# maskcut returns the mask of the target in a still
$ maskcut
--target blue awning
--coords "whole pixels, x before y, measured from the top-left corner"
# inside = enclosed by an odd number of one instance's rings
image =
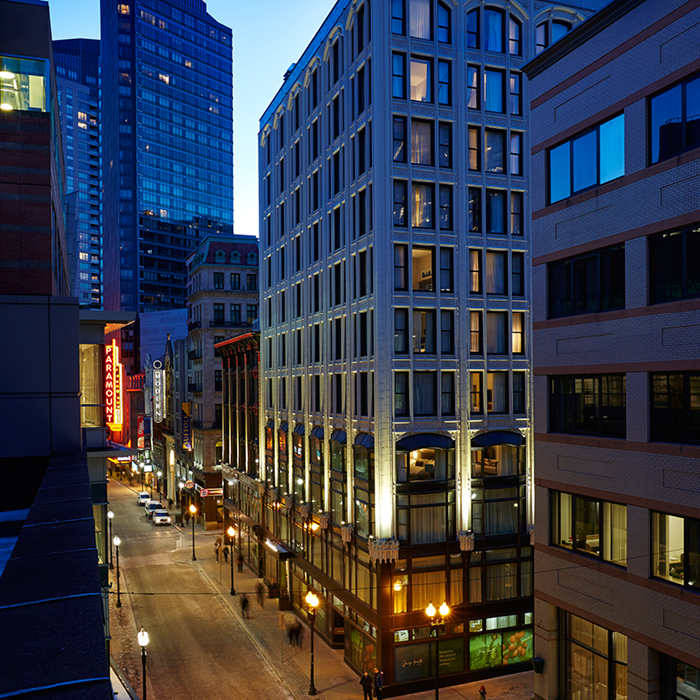
[[[274,429],[274,420],[272,419],[268,420],[268,421],[266,425],[266,429]]]
[[[345,431],[339,429],[335,429],[330,437],[331,441],[335,441],[342,444],[346,444],[347,438]]]
[[[446,436],[428,433],[421,433],[408,436],[403,438],[396,443],[396,451],[403,451],[407,452],[424,448],[454,449],[454,440]]]
[[[360,433],[356,438],[355,442],[355,446],[361,446],[370,449],[374,449],[374,436],[368,433]]]
[[[324,430],[322,426],[314,426],[311,432],[311,437],[314,437],[322,440],[324,436]]]
[[[471,443],[472,449],[488,447],[502,444],[506,444],[520,446],[525,444],[525,440],[523,436],[516,433],[505,431],[494,431],[480,434],[472,438]]]
[[[279,431],[281,432],[285,432],[285,434],[288,430],[288,425],[287,421],[283,421],[280,425],[279,427]]]
[[[305,433],[305,427],[303,423],[298,423],[295,427],[294,429],[294,433],[298,434],[303,436]]]

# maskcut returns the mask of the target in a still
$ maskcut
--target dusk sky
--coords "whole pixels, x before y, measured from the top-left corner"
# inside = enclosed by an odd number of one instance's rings
[[[272,0],[262,3],[245,0],[210,0],[207,4],[208,11],[217,20],[233,29],[234,37],[234,205],[235,233],[258,235],[257,174],[257,138],[259,118],[282,83],[282,77],[289,65],[297,60],[334,4],[334,0]],[[84,38],[100,38],[99,0],[50,0],[53,39]]]

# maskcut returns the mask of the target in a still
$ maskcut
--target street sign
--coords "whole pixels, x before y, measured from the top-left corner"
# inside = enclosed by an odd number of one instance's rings
[[[206,489],[201,489],[200,492],[200,497],[205,497],[209,495],[209,491]]]
[[[195,488],[194,487],[194,482],[191,480],[189,480],[185,482],[185,487],[189,489]]]

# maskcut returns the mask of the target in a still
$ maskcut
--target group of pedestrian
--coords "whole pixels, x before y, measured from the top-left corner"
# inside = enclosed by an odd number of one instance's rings
[[[290,648],[293,647],[303,648],[303,628],[300,620],[296,620],[293,622],[288,624],[286,628]]]
[[[376,668],[375,667],[373,676],[370,676],[366,670],[360,680],[364,695],[363,700],[372,700],[372,696],[378,700],[382,700],[383,678],[383,672]]]

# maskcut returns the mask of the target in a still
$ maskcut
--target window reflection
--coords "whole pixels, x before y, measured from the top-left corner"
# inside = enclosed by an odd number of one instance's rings
[[[5,111],[17,110],[22,111],[37,111],[44,112],[48,111],[46,103],[45,61],[0,56],[0,110]]]

